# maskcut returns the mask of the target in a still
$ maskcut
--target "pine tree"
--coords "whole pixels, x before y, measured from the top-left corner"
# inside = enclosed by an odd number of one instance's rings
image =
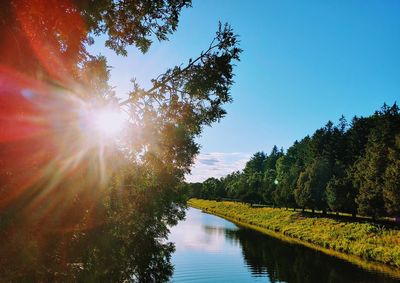
[[[384,205],[382,191],[383,175],[387,162],[386,158],[387,154],[387,149],[380,138],[380,133],[375,133],[370,137],[365,157],[360,159],[355,166],[356,169],[354,175],[355,185],[359,187],[359,193],[356,199],[358,206],[358,210],[360,214],[371,216],[375,218],[384,215]]]
[[[305,207],[313,209],[320,209],[326,211],[327,206],[326,201],[325,189],[328,182],[332,176],[332,170],[328,160],[322,158],[318,158],[311,164],[307,167],[305,171],[300,174],[295,192],[295,196],[297,204],[301,207]]]
[[[357,206],[355,202],[355,198],[357,194],[357,189],[354,187],[350,177],[347,172],[342,172],[344,173],[334,175],[331,179],[327,184],[326,191],[327,203],[329,207],[332,211],[341,212],[346,212],[351,213],[354,217],[357,210]]]
[[[396,139],[396,143],[394,148],[389,149],[388,158],[388,165],[385,172],[384,176],[383,195],[385,206],[386,211],[388,214],[393,216],[400,215],[400,135],[397,135]]]
[[[359,193],[356,199],[358,206],[358,211],[362,214],[371,216],[375,218],[386,214],[383,193],[383,188],[386,178],[386,184],[391,188],[390,181],[396,177],[391,174],[393,168],[389,162],[390,148],[394,148],[395,142],[395,137],[400,131],[400,120],[399,109],[395,103],[391,108],[385,104],[380,111],[377,111],[372,117],[374,124],[368,139],[365,155],[359,158],[355,164],[353,174],[353,182],[359,189]],[[392,160],[396,157],[392,153]],[[388,170],[387,177],[385,175]],[[387,169],[388,165],[390,169]]]

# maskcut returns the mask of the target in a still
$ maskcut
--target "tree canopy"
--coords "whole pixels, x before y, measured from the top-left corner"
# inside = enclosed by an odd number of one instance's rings
[[[241,52],[238,39],[229,24],[220,24],[214,37],[199,56],[188,60],[187,65],[173,66],[151,82],[152,86],[148,91],[135,82],[128,98],[121,102],[108,82],[110,74],[106,57],[89,53],[87,48],[100,35],[107,37],[106,46],[122,56],[127,55],[127,47],[131,45],[146,53],[154,40],[164,41],[177,28],[181,9],[191,6],[191,1],[183,0],[166,1],[162,0],[76,1],[10,0],[0,2],[0,84],[1,88],[0,157],[0,212],[0,233],[5,244],[0,249],[0,274],[4,280],[67,281],[102,282],[167,282],[172,272],[170,257],[175,247],[166,241],[169,227],[184,217],[184,199],[181,193],[183,180],[199,150],[199,145],[194,141],[204,127],[218,121],[225,115],[224,104],[231,102],[230,88],[233,83],[233,68]],[[86,126],[86,113],[98,108],[111,108],[126,112],[126,125],[118,140],[106,140]]]

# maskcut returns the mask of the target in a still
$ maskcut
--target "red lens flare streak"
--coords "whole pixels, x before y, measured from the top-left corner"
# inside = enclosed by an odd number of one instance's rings
[[[0,66],[0,157],[1,167],[0,172],[3,184],[7,184],[3,189],[2,196],[0,200],[0,209],[4,209],[19,198],[29,196],[30,200],[23,209],[33,213],[38,213],[43,217],[63,212],[66,218],[70,218],[71,215],[66,207],[74,202],[79,194],[79,200],[94,201],[97,191],[83,192],[81,187],[87,187],[79,181],[84,173],[87,184],[91,187],[101,187],[101,173],[99,168],[104,161],[100,161],[99,150],[96,144],[91,142],[81,131],[81,116],[80,109],[84,109],[82,101],[60,89],[54,88],[4,68]]]
[[[67,89],[83,89],[78,82],[78,64],[86,55],[83,46],[87,35],[87,31],[78,11],[69,0],[17,0],[12,3],[15,21],[23,33],[13,36],[12,29],[2,33],[10,37],[1,40],[0,53],[10,59],[0,67],[0,213],[13,207],[33,226],[62,231],[76,229],[76,225],[85,219],[85,227],[89,228],[99,224],[92,221],[90,215],[95,213],[93,205],[101,196],[101,190],[108,176],[104,164],[111,153],[86,133],[83,116],[90,103],[81,99],[89,96],[81,91],[67,91]],[[27,63],[15,63],[26,59]],[[20,46],[26,42],[30,46]],[[32,65],[32,69],[23,69]]]

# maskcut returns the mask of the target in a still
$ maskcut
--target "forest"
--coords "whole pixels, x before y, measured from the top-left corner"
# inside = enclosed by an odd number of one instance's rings
[[[242,171],[233,172],[219,179],[210,178],[201,183],[195,183],[187,184],[188,196],[206,199],[231,199],[245,202],[272,205],[277,207],[296,208],[318,210],[325,214],[327,211],[349,213],[354,216],[359,215],[368,216],[374,219],[379,217],[400,215],[400,114],[398,106],[395,102],[392,106],[385,104],[370,117],[354,117],[349,123],[343,115],[336,125],[330,121],[323,127],[316,130],[313,134],[293,143],[287,150],[279,149],[275,145],[269,154],[262,152],[255,153],[247,163]]]

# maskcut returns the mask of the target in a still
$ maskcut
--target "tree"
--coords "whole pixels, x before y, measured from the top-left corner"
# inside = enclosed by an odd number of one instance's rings
[[[270,153],[266,158],[264,161],[264,173],[262,185],[262,191],[264,202],[271,204],[273,203],[273,194],[277,187],[277,174],[276,172],[277,160],[284,155],[282,150],[278,150],[277,146],[274,146]]]
[[[264,171],[264,163],[266,159],[266,156],[264,152],[256,152],[245,165],[244,173],[250,175],[254,173],[259,173]]]
[[[241,173],[238,171],[237,171],[227,175],[224,179],[223,177],[223,185],[224,187],[228,198],[232,198],[234,199],[238,198],[239,193],[240,189],[240,183]]]
[[[301,207],[305,207],[313,209],[320,209],[326,212],[326,201],[325,190],[326,186],[332,175],[332,171],[329,162],[325,159],[317,159],[311,164],[301,173],[297,182],[297,187],[295,191],[295,197],[297,204]]]
[[[365,157],[359,160],[356,164],[356,168],[354,176],[355,183],[360,189],[356,201],[358,205],[358,209],[361,214],[371,216],[375,218],[384,215],[384,207],[382,191],[383,175],[386,165],[386,151],[385,146],[378,141],[376,136],[370,139]]]
[[[327,203],[329,207],[332,211],[341,212],[346,212],[351,213],[355,217],[357,209],[357,206],[355,202],[355,198],[357,194],[357,189],[353,185],[350,178],[347,173],[344,172],[343,175],[334,175],[331,180],[327,183],[326,190]]]
[[[208,178],[207,180],[203,182],[202,187],[202,197],[205,198],[213,199],[217,199],[225,197],[225,193],[224,188],[222,183],[219,179],[213,178]]]
[[[240,198],[244,201],[246,202],[259,203],[263,201],[262,192],[263,180],[263,176],[262,172],[255,172],[251,174],[246,174],[244,175],[246,179],[247,186],[247,190],[243,192]]]
[[[118,101],[107,81],[109,76],[106,58],[89,54],[85,46],[93,43],[93,36],[104,34],[107,38],[106,45],[120,55],[126,55],[126,46],[134,45],[144,52],[149,48],[152,38],[163,40],[176,29],[181,9],[190,5],[190,1],[109,0],[93,1],[39,1],[11,0],[0,3],[0,73],[2,84],[8,91],[1,101],[2,111],[9,108],[9,117],[14,127],[2,122],[0,132],[10,134],[13,128],[21,132],[29,130],[29,135],[19,137],[21,141],[7,140],[0,145],[0,171],[2,199],[1,237],[8,243],[2,246],[2,278],[35,278],[39,281],[119,281],[166,282],[173,269],[169,261],[173,246],[165,241],[169,227],[183,217],[182,182],[200,148],[195,139],[204,127],[220,120],[226,114],[223,105],[232,101],[229,91],[233,81],[233,65],[239,58],[238,40],[229,25],[220,25],[214,39],[208,47],[196,58],[189,60],[186,66],[173,67],[153,80],[150,89],[146,90],[135,83],[127,101]],[[80,130],[78,114],[81,106],[94,106],[90,103],[115,107],[123,106],[130,117],[123,144],[113,143],[102,146],[95,141],[87,145],[91,134]],[[30,255],[41,255],[40,259],[33,259],[34,264],[22,264],[28,261],[15,256],[15,247],[27,241],[34,251]],[[12,238],[12,235],[30,235],[25,238]],[[23,230],[12,234],[6,232],[19,228]],[[78,269],[70,263],[83,263]],[[10,157],[10,148],[15,153],[14,160]],[[53,231],[71,231],[60,235]],[[30,121],[17,117],[34,117]],[[36,278],[23,273],[27,270]],[[59,267],[58,262],[68,263]]]
[[[383,195],[385,206],[386,211],[388,214],[393,216],[400,215],[400,153],[400,135],[396,135],[396,142],[394,148],[390,148],[388,154],[388,165],[386,168],[384,176]]]
[[[186,184],[186,193],[189,199],[190,198],[201,198],[202,196],[202,183],[198,182],[194,183],[190,183]]]
[[[277,181],[276,178],[277,178],[275,169],[267,169],[264,173],[263,179],[262,182],[262,190],[263,198],[264,202],[271,204],[273,203],[273,194],[276,189],[277,185]]]
[[[294,191],[295,191],[300,174],[311,161],[312,157],[311,145],[311,141],[308,136],[304,138],[299,142],[295,140],[294,144],[287,150],[287,154],[277,160],[277,188],[273,194],[275,204],[282,206],[290,207],[294,207],[297,205],[295,201]]]
[[[0,24],[1,63],[29,74],[38,78],[44,74],[65,82],[65,78],[60,75],[67,75],[68,79],[73,72],[76,76],[80,63],[93,59],[92,55],[87,52],[86,46],[94,43],[93,35],[97,36],[103,34],[107,35],[106,45],[120,55],[127,55],[126,47],[130,45],[137,46],[143,53],[148,50],[154,37],[159,40],[166,40],[170,34],[176,30],[182,8],[191,6],[191,0],[182,0],[172,1],[158,0],[154,1],[146,0],[135,1],[131,0],[70,1],[66,0],[59,1],[25,0],[11,0],[0,3],[0,16],[3,20]]]
[[[297,186],[295,190],[294,191],[294,195],[296,202],[296,204],[302,208],[312,207],[314,208],[313,204],[312,199],[313,198],[310,184],[310,175],[308,171],[307,170],[302,172],[301,172],[297,181]]]
[[[365,154],[365,150],[370,132],[373,128],[374,121],[370,117],[366,118],[362,117],[354,117],[352,120],[351,126],[347,133],[347,136],[349,152],[348,156],[352,159],[349,162],[352,164],[359,158]]]
[[[358,205],[358,209],[360,213],[371,216],[374,218],[385,215],[383,193],[384,175],[389,163],[389,149],[394,148],[396,135],[400,132],[400,118],[399,109],[395,103],[391,108],[385,104],[381,110],[376,112],[371,118],[374,122],[374,126],[369,134],[364,156],[360,157],[355,164],[354,177],[354,184],[359,187],[359,193],[356,199]]]

